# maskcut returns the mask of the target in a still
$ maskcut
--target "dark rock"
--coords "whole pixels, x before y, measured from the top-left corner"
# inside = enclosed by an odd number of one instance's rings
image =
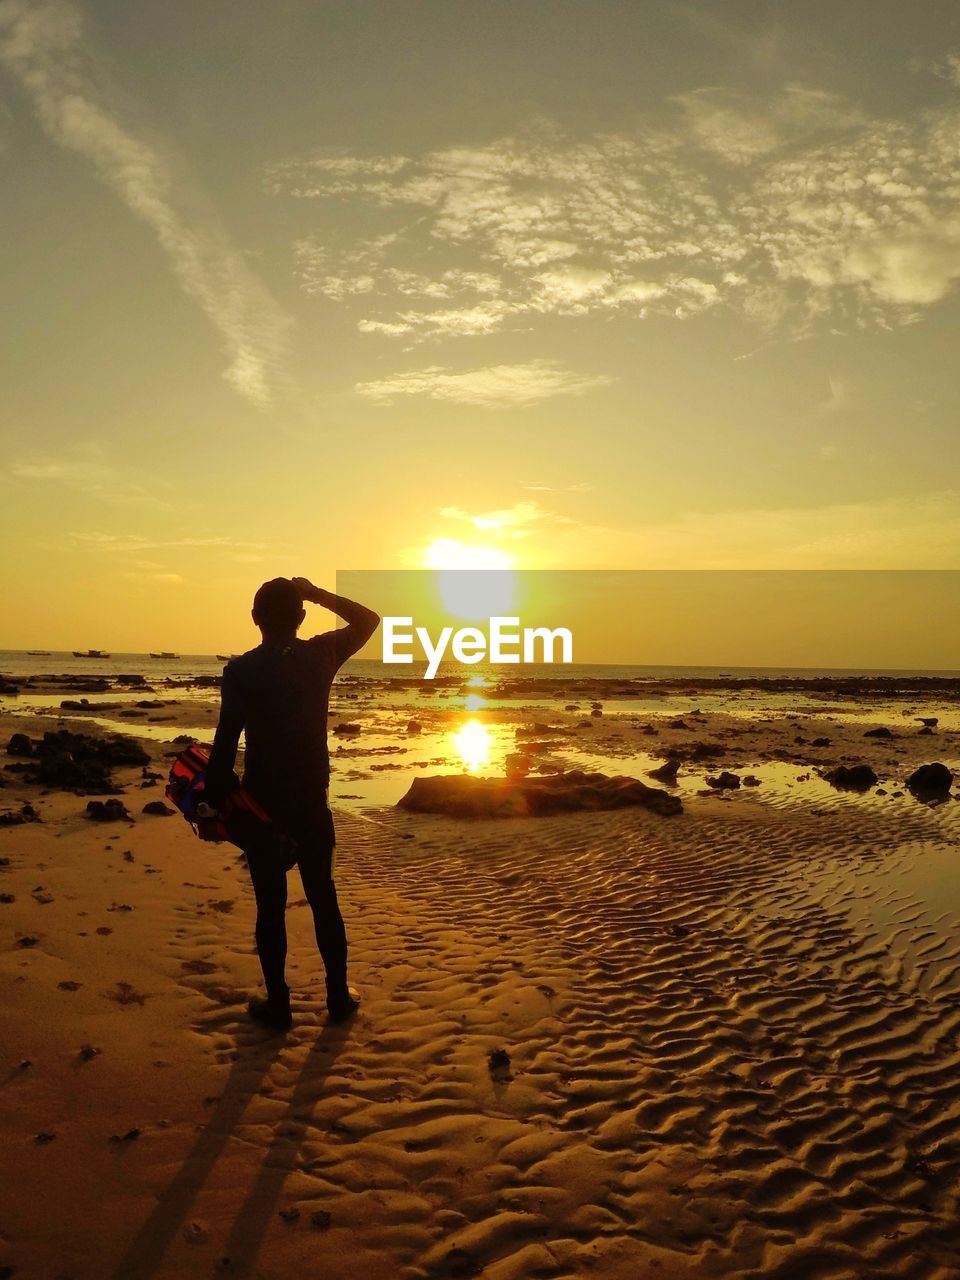
[[[511,1059],[509,1054],[505,1049],[499,1048],[490,1052],[488,1056],[488,1067],[491,1075],[502,1075],[505,1073],[509,1073],[511,1065]]]
[[[715,789],[739,789],[741,785],[741,780],[739,776],[731,772],[725,770],[715,777],[706,777],[707,785]]]
[[[930,736],[934,734],[934,730],[931,726],[925,725],[918,730],[918,735],[923,735]]]
[[[871,767],[865,764],[850,766],[839,765],[824,775],[825,779],[835,787],[841,789],[865,791],[876,784],[878,780],[878,776]]]
[[[361,733],[362,727],[359,723],[351,722],[342,722],[335,726],[333,732],[337,735],[355,735]]]
[[[33,754],[33,746],[29,737],[23,733],[14,733],[8,743],[6,749],[7,754],[19,757],[31,757]]]
[[[920,765],[907,780],[906,787],[916,796],[926,799],[946,797],[952,786],[954,777],[952,771],[941,762]]]
[[[831,745],[831,739],[828,737],[817,737],[811,741],[810,745],[814,747],[826,747]]]
[[[127,674],[120,674],[114,677],[116,683],[131,686],[143,686],[147,683],[146,679],[142,674],[136,673],[131,673]]]
[[[648,771],[648,776],[675,785],[681,762],[677,757],[670,757],[664,764],[654,769]]]
[[[682,802],[676,797],[632,778],[570,771],[549,776],[496,778],[482,778],[461,774],[421,777],[414,780],[397,806],[411,811],[442,813],[460,817],[527,817],[577,811],[595,811],[641,806],[665,816],[682,813]]]
[[[916,717],[925,728],[934,728],[939,724],[939,717]]]
[[[880,726],[864,732],[864,737],[890,739],[895,736],[891,730],[885,726]]]
[[[422,732],[422,724],[416,720],[412,719],[407,722],[406,729],[408,733],[414,734]]]
[[[12,826],[41,821],[40,814],[28,803],[24,803],[18,811],[6,811],[0,815],[0,827]]]
[[[169,816],[174,816],[177,811],[167,805],[162,801],[158,800],[149,802],[143,806],[142,812],[146,814],[160,816],[164,817]]]
[[[761,780],[753,775],[746,775],[741,780],[743,787],[756,787],[761,785]]]
[[[92,800],[88,802],[86,809],[86,815],[88,819],[101,822],[124,821],[132,821],[126,808],[119,799],[110,799],[105,801]]]

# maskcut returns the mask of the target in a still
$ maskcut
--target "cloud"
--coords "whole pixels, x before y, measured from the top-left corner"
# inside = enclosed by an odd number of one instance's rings
[[[869,118],[855,103],[815,88],[794,85],[764,98],[708,87],[676,97],[634,131],[571,137],[547,125],[480,145],[447,147],[419,155],[361,156],[325,151],[272,166],[267,177],[272,191],[316,204],[318,219],[352,210],[358,225],[375,228],[334,253],[319,233],[297,243],[297,272],[306,291],[361,309],[356,321],[364,333],[413,341],[484,334],[529,325],[534,316],[620,315],[636,319],[657,315],[684,319],[724,305],[769,331],[784,327],[791,333],[909,324],[950,293],[960,274],[960,108],[953,102],[900,119]]]
[[[16,483],[18,487],[50,485],[63,487],[80,493],[85,497],[115,505],[136,505],[166,509],[172,505],[165,491],[167,486],[145,485],[137,473],[113,463],[102,447],[95,442],[89,442],[68,455],[53,457],[38,455],[16,458],[0,469],[0,479]]]
[[[176,177],[174,164],[126,118],[117,92],[84,45],[82,13],[73,0],[0,0],[0,65],[20,81],[46,134],[61,147],[83,156],[133,213],[151,228],[183,291],[198,304],[219,334],[229,364],[223,376],[234,389],[261,409],[273,400],[289,322],[220,225]]]
[[[526,364],[499,365],[456,373],[438,366],[400,374],[381,380],[356,384],[356,391],[375,401],[387,403],[401,396],[424,396],[431,399],[485,407],[512,405],[522,406],[559,395],[580,394],[609,382],[605,377],[578,375],[547,361],[534,361]]]
[[[246,559],[252,556],[259,559],[267,544],[237,540],[223,535],[172,539],[156,538],[134,533],[117,533],[95,530],[71,532],[69,538],[75,547],[100,552],[125,554],[159,550],[188,551],[222,551],[235,554],[230,558]]]
[[[569,523],[568,519],[546,510],[533,501],[521,501],[510,507],[472,514],[458,507],[442,507],[439,512],[442,518],[468,523],[480,532],[515,538],[528,536],[533,526],[546,522]]]
[[[712,512],[689,511],[671,519],[627,526],[575,523],[555,525],[534,557],[538,568],[592,569],[601,568],[657,569],[960,569],[960,494],[946,491],[919,497],[801,507],[732,509]]]

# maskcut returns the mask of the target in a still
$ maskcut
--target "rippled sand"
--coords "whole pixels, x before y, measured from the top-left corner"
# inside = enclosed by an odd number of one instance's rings
[[[4,1016],[2,1084],[7,1175],[0,1258],[19,1277],[371,1277],[576,1277],[933,1278],[960,1276],[960,926],[949,897],[960,834],[957,803],[928,808],[901,796],[835,796],[798,766],[773,759],[762,788],[728,798],[698,795],[709,761],[684,792],[685,815],[671,820],[640,812],[472,823],[395,812],[341,813],[338,878],[363,1010],[349,1027],[326,1027],[308,911],[291,876],[290,935],[295,1031],[273,1040],[245,1021],[244,1003],[258,981],[249,886],[235,850],[199,844],[181,821],[138,814],[157,791],[127,789],[134,826],[87,823],[81,798],[22,788],[8,773],[0,810],[34,799],[44,822],[0,830],[3,939],[0,960]],[[915,744],[862,744],[863,723],[847,741],[894,780]],[[735,768],[795,734],[795,725],[775,721],[721,764]],[[916,745],[929,759],[956,756],[952,736]],[[629,773],[633,740],[624,732],[616,770]],[[3,718],[2,738],[43,723]],[[489,1054],[501,1048],[510,1064],[491,1069]]]

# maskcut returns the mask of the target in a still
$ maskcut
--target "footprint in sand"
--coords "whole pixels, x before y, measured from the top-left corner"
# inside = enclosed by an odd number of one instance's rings
[[[186,960],[181,962],[181,966],[184,971],[192,974],[207,975],[216,972],[218,967],[215,963],[203,960],[196,959]]]
[[[83,984],[73,980],[63,980],[58,983],[58,989],[63,991],[74,992],[80,989]]]

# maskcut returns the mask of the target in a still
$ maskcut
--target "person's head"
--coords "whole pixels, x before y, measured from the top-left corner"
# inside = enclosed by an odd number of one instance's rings
[[[252,618],[265,637],[282,637],[294,635],[306,617],[301,596],[291,580],[284,578],[276,578],[261,585],[254,597]]]

